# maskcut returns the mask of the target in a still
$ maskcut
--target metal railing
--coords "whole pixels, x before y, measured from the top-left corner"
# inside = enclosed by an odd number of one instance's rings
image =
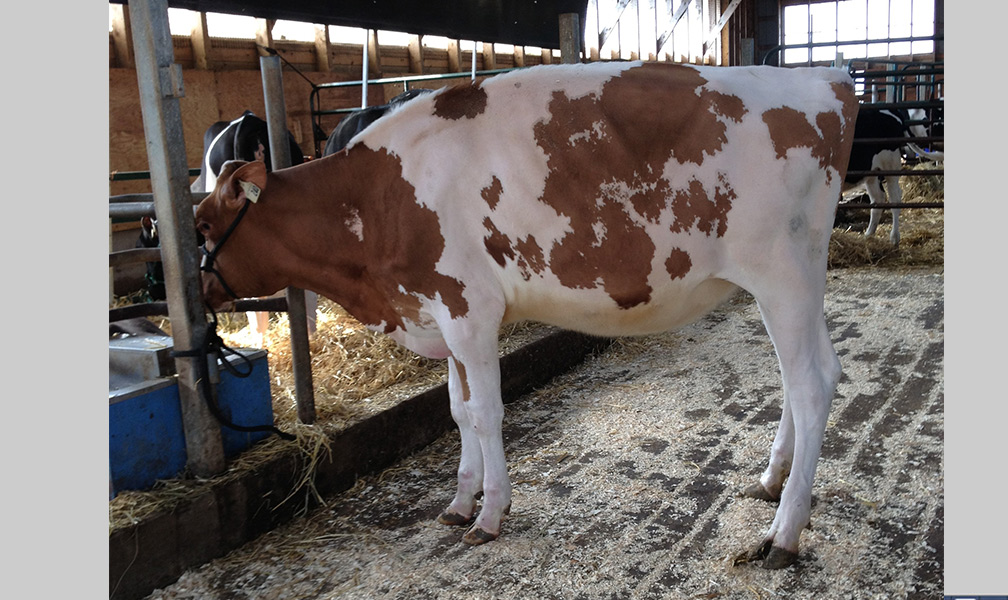
[[[331,132],[324,129],[321,124],[321,117],[342,114],[348,114],[361,110],[361,106],[355,107],[331,109],[321,109],[321,92],[326,90],[371,85],[402,85],[404,92],[409,90],[411,84],[465,78],[487,77],[520,69],[524,67],[509,68],[478,71],[474,70],[463,72],[423,75],[417,75],[355,80],[314,84],[309,95],[309,104],[312,123],[315,153],[316,157],[320,157],[322,153],[322,148]]]

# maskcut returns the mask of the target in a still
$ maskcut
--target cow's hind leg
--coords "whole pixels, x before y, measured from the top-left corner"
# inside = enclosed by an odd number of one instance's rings
[[[829,336],[823,312],[825,274],[799,267],[807,276],[789,286],[778,286],[756,296],[765,325],[777,352],[783,379],[784,406],[768,469],[764,472],[761,482],[770,497],[779,495],[780,503],[772,524],[764,538],[748,556],[750,560],[761,559],[765,568],[783,568],[797,560],[800,532],[808,525],[811,508],[811,491],[830,407],[841,372],[839,362]],[[787,483],[779,490],[788,469]]]
[[[769,465],[758,480],[743,491],[743,495],[760,500],[771,501],[779,501],[785,480],[790,472],[794,451],[794,423],[789,402],[785,395],[781,420],[771,450]]]

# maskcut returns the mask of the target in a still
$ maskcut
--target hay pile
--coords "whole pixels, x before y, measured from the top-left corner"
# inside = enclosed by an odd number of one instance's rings
[[[939,265],[944,264],[944,209],[923,208],[901,209],[900,220],[900,245],[896,249],[888,242],[892,226],[890,210],[884,211],[881,223],[873,237],[864,237],[863,232],[868,225],[869,210],[857,210],[853,218],[861,217],[847,227],[835,229],[831,237],[829,253],[829,268],[834,269],[871,265],[876,266],[897,267]],[[944,177],[930,176],[902,176],[900,182],[904,203],[944,202]],[[941,164],[920,164],[913,169],[929,169],[942,168]]]

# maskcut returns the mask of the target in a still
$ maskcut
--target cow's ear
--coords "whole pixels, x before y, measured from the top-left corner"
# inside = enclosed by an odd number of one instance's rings
[[[254,161],[239,164],[228,181],[228,189],[224,199],[231,208],[239,208],[245,203],[246,199],[257,202],[260,194],[266,187],[267,174],[265,164],[258,161]]]

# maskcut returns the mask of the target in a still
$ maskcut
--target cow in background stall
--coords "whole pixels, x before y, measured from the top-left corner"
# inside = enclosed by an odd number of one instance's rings
[[[892,141],[892,138],[919,137],[928,137],[928,130],[917,124],[910,124],[911,114],[904,110],[875,109],[864,105],[860,105],[854,133],[855,139],[847,171],[897,171],[902,168],[905,158],[918,158],[938,162],[943,161],[943,153],[925,149],[911,141]],[[898,204],[902,202],[902,191],[898,175],[847,175],[842,193],[848,198],[866,192],[872,204]],[[900,208],[892,208],[892,229],[889,237],[893,246],[898,246],[900,240],[899,225]],[[881,220],[883,209],[871,209],[869,223],[864,234],[869,237],[874,235]]]
[[[391,110],[400,106],[414,98],[434,91],[415,87],[396,96],[386,104],[359,109],[342,118],[329,136],[324,147],[322,156],[328,156],[346,147],[352,138]]]
[[[162,262],[158,261],[146,262],[146,270],[144,278],[144,288],[152,301],[164,301],[166,297],[165,282]],[[141,232],[135,245],[136,248],[159,248],[159,241],[155,219],[145,215],[141,220]]]
[[[272,171],[267,122],[247,110],[235,120],[214,122],[205,132],[200,174],[191,185],[191,192],[208,192],[213,190],[218,176],[224,163],[230,160],[259,161],[265,163],[267,171]],[[246,312],[255,345],[262,347],[269,324],[269,312]],[[309,334],[314,335],[316,328],[317,306],[317,293],[306,289],[305,298]],[[288,130],[287,135],[290,149],[291,167],[304,163],[304,155],[292,134]]]
[[[641,335],[670,330],[694,321],[744,288],[753,295],[779,359],[783,382],[783,412],[763,475],[744,492],[751,498],[780,502],[771,525],[744,558],[783,569],[797,560],[800,534],[809,523],[813,482],[830,407],[842,371],[824,317],[827,260],[832,224],[850,154],[858,103],[848,73],[828,68],[724,67],[616,61],[573,65],[542,65],[444,89],[411,101],[370,125],[341,152],[269,174],[261,163],[228,162],[213,191],[196,209],[197,228],[207,238],[202,290],[211,307],[227,307],[237,295],[263,295],[290,286],[319,290],[363,323],[428,358],[447,359],[451,413],[462,435],[456,494],[438,518],[443,525],[467,527],[462,542],[481,545],[498,537],[513,497],[503,442],[498,334],[503,324],[531,320],[600,336]]]

